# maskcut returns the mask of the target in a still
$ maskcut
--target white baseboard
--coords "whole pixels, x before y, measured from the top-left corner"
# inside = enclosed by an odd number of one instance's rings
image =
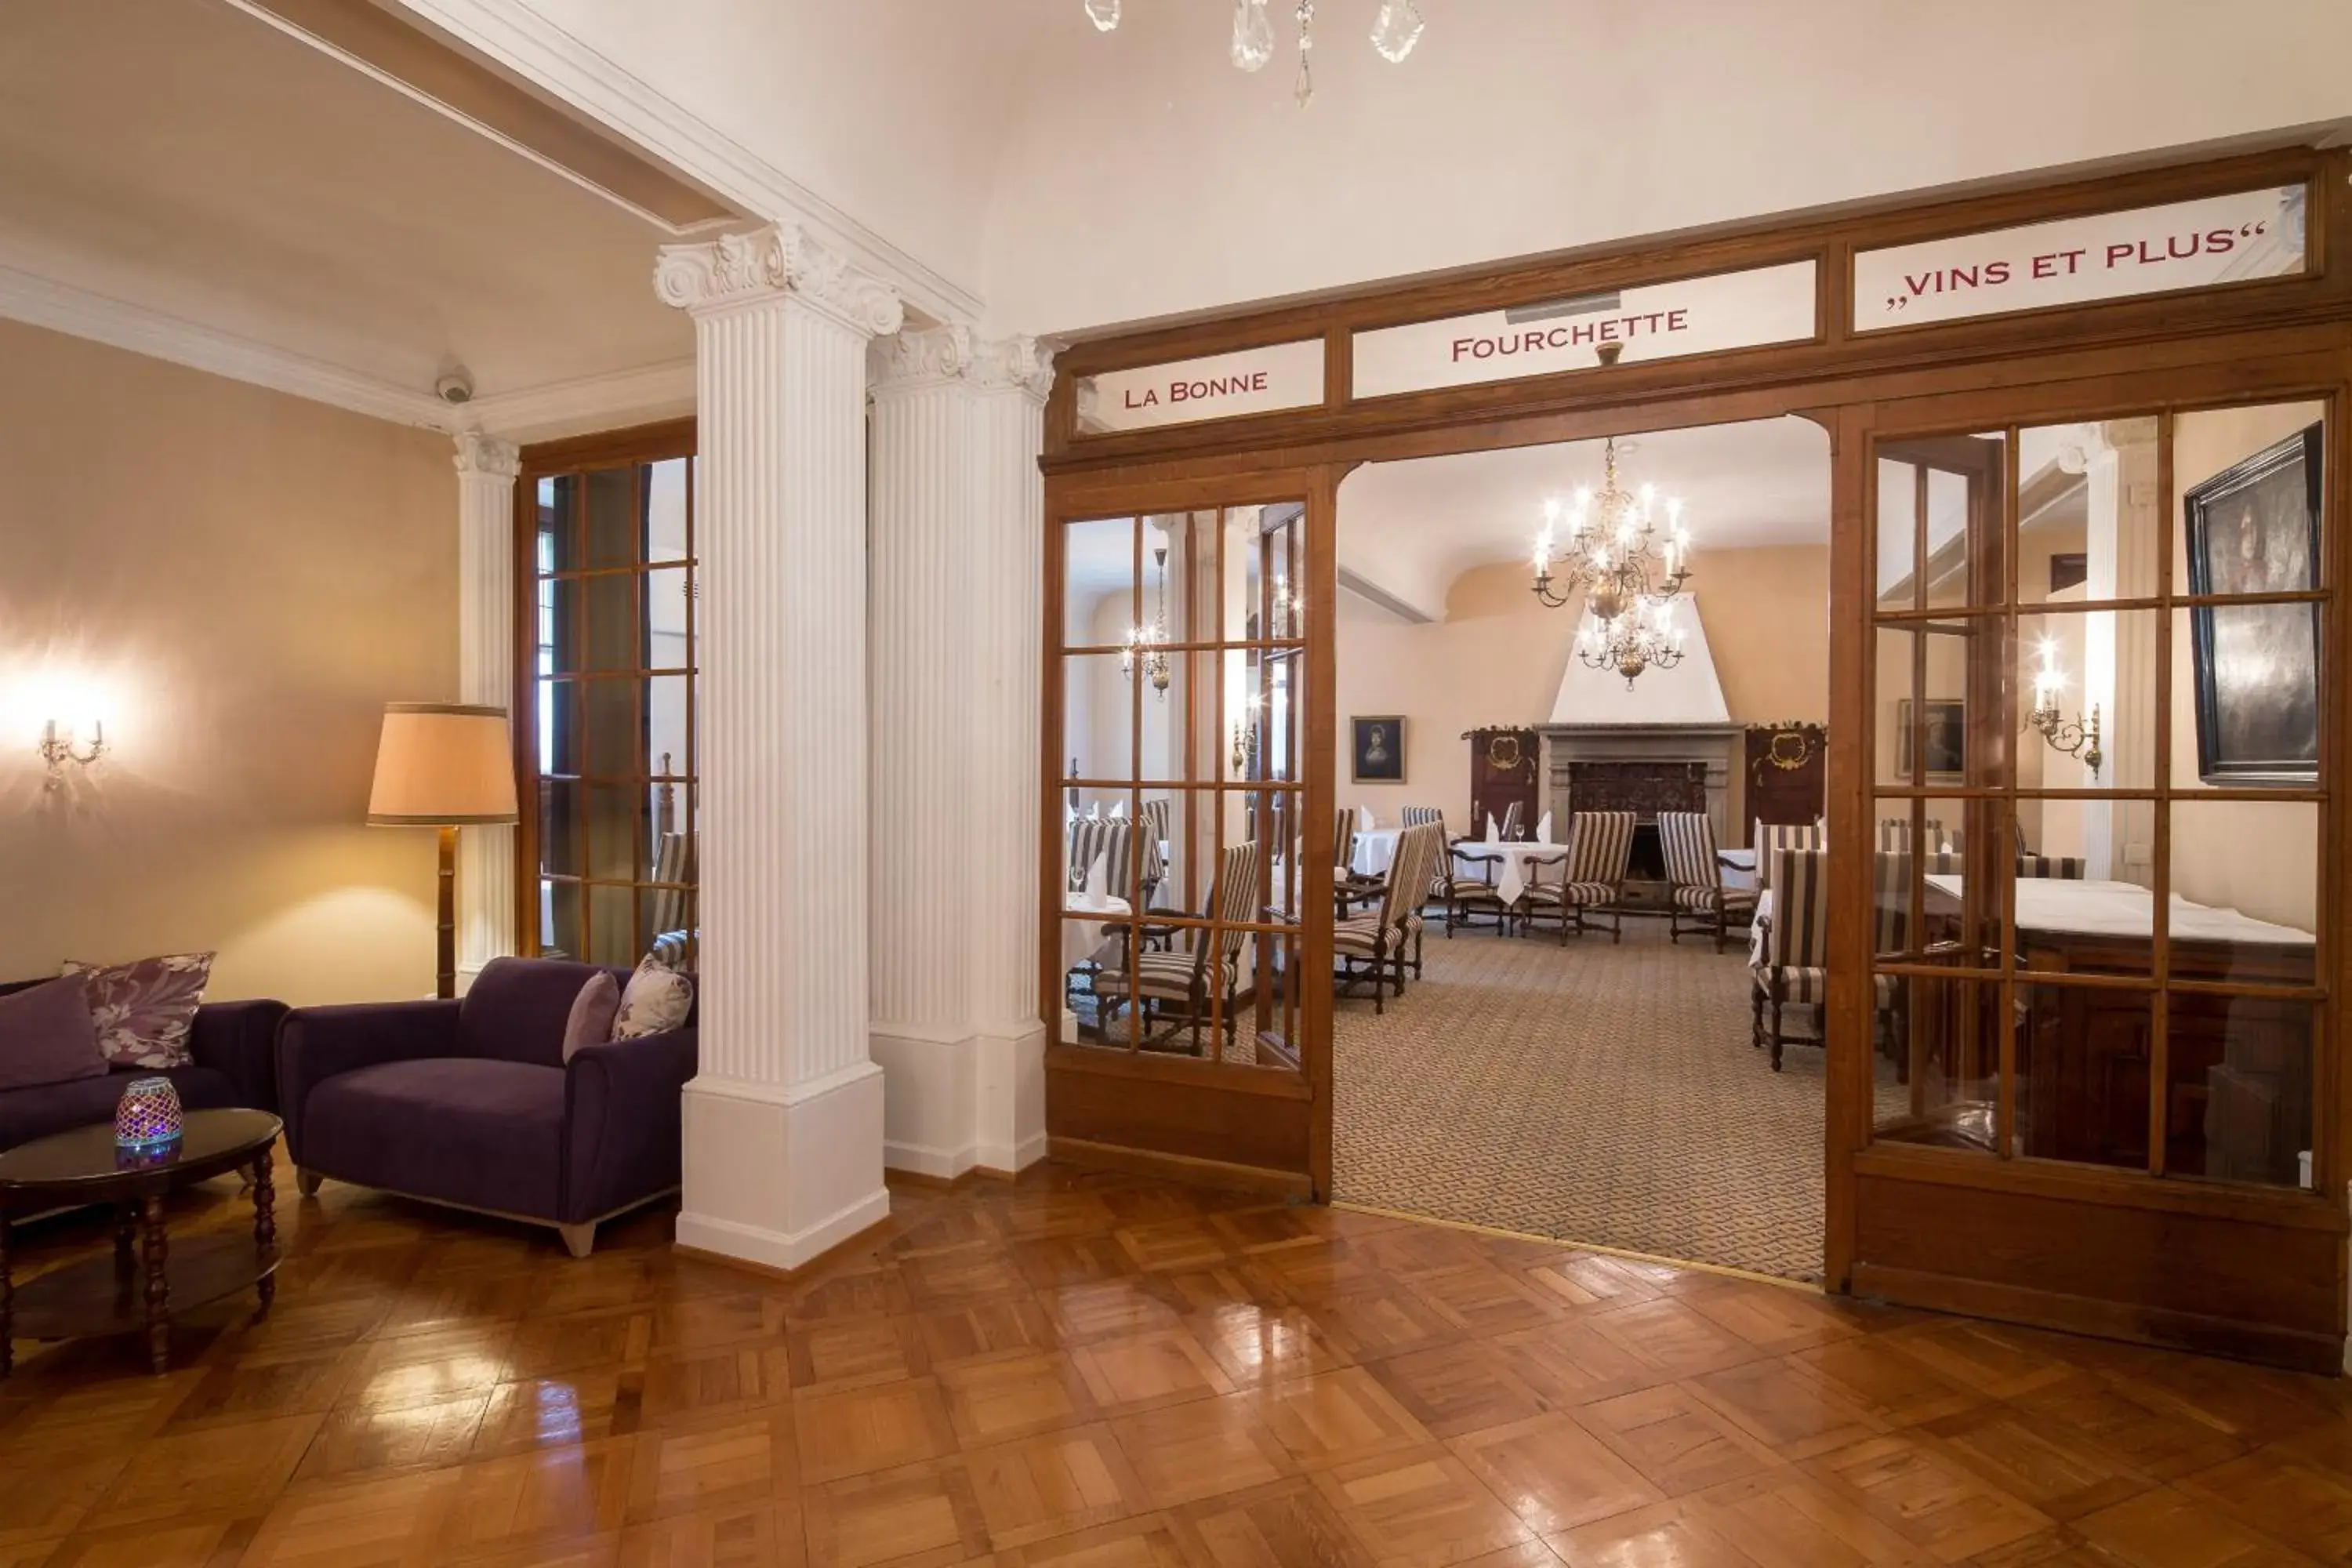
[[[676,1225],[676,1241],[682,1246],[782,1271],[795,1270],[888,1216],[889,1202],[887,1190],[872,1194],[797,1232],[781,1232],[735,1221],[681,1212]]]
[[[677,1236],[682,1245],[772,1268],[794,1269],[889,1214],[888,1195],[883,1183],[883,1074],[869,1062],[812,1083],[788,1087],[699,1077],[687,1085],[684,1100],[684,1193]]]

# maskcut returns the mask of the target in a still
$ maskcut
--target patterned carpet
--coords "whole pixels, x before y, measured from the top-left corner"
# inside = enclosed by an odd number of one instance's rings
[[[1821,1050],[1796,1044],[1777,1076],[1749,1043],[1748,981],[1741,941],[1718,956],[1706,939],[1670,944],[1664,921],[1628,920],[1622,947],[1602,937],[1499,939],[1488,929],[1428,938],[1425,977],[1376,1018],[1370,1000],[1341,1000],[1335,1026],[1335,1194],[1340,1200],[1800,1279],[1819,1278],[1823,1222],[1823,1074]]]

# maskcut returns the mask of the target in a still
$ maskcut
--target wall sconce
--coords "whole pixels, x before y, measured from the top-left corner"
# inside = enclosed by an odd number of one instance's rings
[[[2064,755],[2078,756],[2096,779],[2103,763],[2099,705],[2093,703],[2087,720],[2079,714],[2071,721],[2063,718],[2056,701],[2066,682],[2056,664],[2054,645],[2045,637],[2038,646],[2042,667],[2035,672],[2033,706],[2027,719],[2027,728],[2041,734],[2052,749]]]
[[[71,723],[61,728],[57,719],[46,720],[42,736],[36,748],[48,771],[44,788],[51,792],[62,788],[68,764],[86,768],[97,763],[109,750],[105,738],[103,721],[92,721],[90,738],[86,743],[79,741]]]

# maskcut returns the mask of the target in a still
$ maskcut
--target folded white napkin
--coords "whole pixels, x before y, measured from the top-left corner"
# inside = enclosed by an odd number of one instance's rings
[[[1066,804],[1066,823],[1075,823],[1079,817],[1075,805]]]
[[[1551,812],[1546,812],[1539,820],[1536,834],[1536,842],[1549,846],[1553,843],[1552,833],[1553,819]]]
[[[1500,835],[1497,824],[1492,814],[1488,814],[1486,820],[1486,827],[1485,841],[1488,843],[1496,843],[1500,841]]]
[[[1084,887],[1084,894],[1090,900],[1100,900],[1107,896],[1107,862],[1108,853],[1094,857],[1088,868]]]
[[[1356,832],[1367,832],[1372,830],[1377,825],[1373,810],[1369,806],[1359,806],[1357,809]]]
[[[1097,821],[1101,820],[1101,805],[1099,800],[1090,804],[1087,815],[1087,820]]]
[[[1110,814],[1111,819],[1123,819],[1126,813],[1127,802],[1123,799],[1113,804]]]

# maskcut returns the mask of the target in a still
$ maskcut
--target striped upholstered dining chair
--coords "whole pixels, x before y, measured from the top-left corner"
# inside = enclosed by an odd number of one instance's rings
[[[2085,860],[2076,857],[2035,856],[2021,854],[2017,859],[2015,875],[2020,879],[2083,879],[2085,875]]]
[[[1422,891],[1427,889],[1444,850],[1443,823],[1424,823],[1404,829],[1400,835],[1383,900],[1377,908],[1334,923],[1334,955],[1341,966],[1339,984],[1348,984],[1368,974],[1372,983],[1376,1016],[1383,1011],[1383,988],[1392,975],[1396,994],[1403,994],[1407,947],[1421,936]]]
[[[1116,1041],[1107,1012],[1133,999],[1145,1011],[1144,1048],[1164,1048],[1180,1026],[1190,1028],[1191,1055],[1202,1055],[1202,1029],[1211,1024],[1211,998],[1217,998],[1227,1044],[1234,1039],[1237,1026],[1234,1009],[1240,952],[1249,934],[1238,925],[1255,919],[1257,846],[1254,842],[1227,846],[1220,858],[1218,873],[1200,918],[1223,922],[1215,928],[1186,927],[1166,951],[1145,949],[1135,955],[1131,987],[1123,957],[1097,974],[1093,987],[1106,1004],[1105,1036]],[[1152,1020],[1173,1016],[1173,1025],[1155,1039],[1149,1028]]]
[[[1449,847],[1432,889],[1445,905],[1444,931],[1449,940],[1457,926],[1469,926],[1480,911],[1494,916],[1500,934],[1507,934],[1510,912],[1501,898],[1497,885],[1504,857],[1497,853],[1480,853],[1477,842],[1467,840]]]
[[[1751,916],[1757,898],[1754,888],[1727,888],[1722,879],[1710,816],[1706,812],[1659,812],[1655,820],[1670,888],[1670,940],[1677,942],[1685,917],[1696,917],[1696,931],[1712,931],[1717,953],[1726,948],[1726,926],[1732,916]]]
[[[1441,808],[1408,805],[1402,809],[1401,826],[1407,828],[1432,824],[1443,826],[1444,816]]]
[[[1792,1005],[1820,1007],[1826,1000],[1829,908],[1825,850],[1780,847],[1772,852],[1772,909],[1756,917],[1756,939],[1751,956],[1752,1045],[1760,1047],[1769,1039],[1771,1069],[1781,1070],[1784,1008]]]
[[[1066,885],[1071,892],[1084,890],[1095,861],[1101,860],[1104,866],[1104,891],[1113,897],[1130,900],[1135,892],[1130,879],[1133,867],[1134,825],[1123,817],[1088,817],[1076,818],[1068,825],[1069,853]]]
[[[1819,849],[1827,847],[1825,824],[1820,820],[1803,825],[1767,824],[1759,819],[1754,824],[1751,842],[1755,851],[1759,889],[1770,888],[1775,852],[1781,848]]]
[[[650,898],[651,954],[673,970],[695,967],[698,923],[694,911],[694,888],[698,880],[697,845],[698,834],[672,831],[660,834],[651,879],[656,884]]]
[[[1572,917],[1576,931],[1597,930],[1586,918],[1589,913],[1606,912],[1612,916],[1612,942],[1622,942],[1622,899],[1636,824],[1636,814],[1629,811],[1576,812],[1571,816],[1569,867],[1561,883],[1532,883],[1522,896],[1531,920],[1548,901],[1559,905],[1564,921]]]
[[[1138,809],[1137,822],[1143,830],[1137,847],[1141,862],[1143,891],[1146,905],[1154,903],[1154,894],[1167,874],[1163,847],[1170,840],[1172,802],[1167,795],[1140,800]]]

